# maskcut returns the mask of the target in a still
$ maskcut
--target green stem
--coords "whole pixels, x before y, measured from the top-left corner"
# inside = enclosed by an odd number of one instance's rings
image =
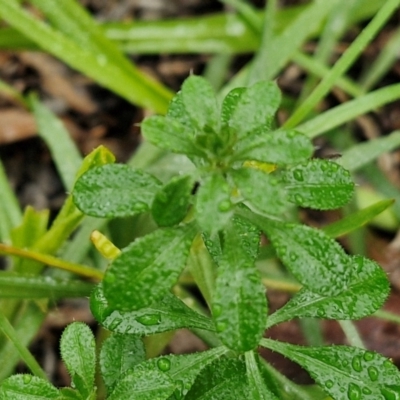
[[[365,349],[366,348],[358,332],[356,327],[352,321],[346,320],[338,320],[339,325],[340,325],[343,330],[348,341],[351,346],[357,347]]]
[[[47,376],[28,349],[21,343],[16,332],[13,327],[5,316],[0,312],[0,328],[3,332],[6,337],[11,341],[17,350],[22,359],[26,364],[33,374],[40,378],[47,380]]]
[[[312,110],[319,102],[330,90],[338,78],[344,74],[350,67],[359,55],[371,41],[379,31],[398,6],[400,0],[388,0],[371,21],[345,52],[330,71],[310,95],[286,122],[284,126],[287,128],[292,128],[298,125]]]
[[[383,310],[377,310],[373,315],[373,316],[389,321],[399,324],[400,324],[400,315],[396,314]]]

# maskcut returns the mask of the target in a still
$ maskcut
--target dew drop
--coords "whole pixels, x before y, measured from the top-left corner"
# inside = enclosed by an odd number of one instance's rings
[[[30,383],[32,379],[32,375],[28,374],[24,374],[23,377],[23,382],[24,384],[28,384]]]
[[[362,391],[361,391],[360,387],[352,383],[350,383],[348,390],[348,396],[349,400],[360,400],[362,395]]]
[[[217,322],[216,325],[216,331],[220,333],[221,332],[225,331],[227,326],[226,327],[226,323],[222,322]]]
[[[369,387],[365,387],[362,389],[362,393],[368,395],[372,393],[371,389],[367,388]]]
[[[379,372],[376,367],[372,366],[371,366],[367,368],[368,374],[370,378],[372,382],[377,380],[379,376]]]
[[[364,357],[363,355],[364,360],[368,362],[373,360],[375,356],[376,355],[372,352],[367,351],[366,353],[365,351]]]
[[[220,316],[222,311],[222,309],[221,305],[217,304],[214,304],[212,308],[213,312],[213,316],[216,317]]]
[[[171,363],[169,359],[162,357],[164,358],[160,358],[157,362],[157,366],[161,371],[166,372],[171,369]]]
[[[143,325],[147,326],[156,325],[160,323],[161,321],[161,317],[159,314],[153,313],[155,314],[145,314],[136,318],[137,322],[138,322]]]
[[[104,280],[105,283],[111,284],[115,282],[116,280],[116,276],[112,273],[111,272],[107,272],[105,275]]]
[[[114,330],[122,323],[122,318],[116,317],[114,320],[113,319],[109,325],[109,330],[113,331]]]
[[[304,200],[303,196],[299,194],[295,194],[294,198],[296,203],[302,203]]]
[[[332,388],[334,384],[333,381],[329,380],[327,381],[326,381],[325,385],[327,389],[331,389]]]
[[[296,261],[298,258],[299,257],[295,254],[294,253],[290,254],[290,257],[289,257],[292,262]]]
[[[400,398],[400,394],[397,393],[390,389],[386,388],[382,388],[381,390],[380,388],[381,393],[383,396],[385,400],[399,400]]]
[[[300,170],[294,170],[293,175],[294,179],[298,181],[304,181],[304,179],[303,172]]]
[[[323,309],[318,309],[317,312],[318,317],[322,318],[323,317],[325,316],[325,313]]]
[[[360,372],[362,371],[361,357],[359,356],[355,356],[352,361],[352,366],[355,371]]]
[[[223,200],[225,201],[221,201],[218,205],[218,210],[222,212],[226,212],[230,210],[231,208],[231,202],[228,200]]]

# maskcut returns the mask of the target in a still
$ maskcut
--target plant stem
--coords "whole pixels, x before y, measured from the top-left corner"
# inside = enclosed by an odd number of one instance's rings
[[[339,325],[341,326],[350,345],[353,346],[365,349],[366,348],[358,332],[356,327],[352,321],[346,320],[338,320]]]
[[[30,352],[20,341],[16,332],[13,327],[5,316],[0,312],[0,330],[2,330],[4,334],[13,344],[17,350],[22,359],[26,364],[33,374],[40,378],[47,380],[47,375],[40,366]]]
[[[100,271],[94,268],[74,263],[71,263],[46,254],[39,253],[34,251],[17,248],[16,247],[0,243],[0,254],[12,255],[36,261],[49,266],[71,272],[72,273],[99,281],[103,279],[103,272]]]

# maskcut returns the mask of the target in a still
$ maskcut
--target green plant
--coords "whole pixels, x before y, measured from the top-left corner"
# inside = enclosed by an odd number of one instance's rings
[[[100,364],[109,399],[206,399],[210,398],[299,399],[323,398],[328,394],[334,399],[396,399],[400,390],[400,373],[390,361],[377,353],[351,346],[321,346],[303,347],[264,338],[264,330],[289,319],[306,317],[342,320],[355,320],[372,314],[381,307],[389,293],[389,284],[385,274],[376,263],[364,257],[348,255],[332,237],[349,228],[350,222],[345,219],[325,232],[293,222],[295,206],[324,210],[342,207],[353,195],[354,187],[350,172],[331,160],[312,159],[313,145],[305,135],[294,130],[276,129],[274,117],[281,101],[279,89],[274,83],[262,81],[246,88],[236,88],[227,95],[220,106],[209,83],[201,77],[191,76],[184,83],[180,92],[172,100],[166,116],[152,116],[142,122],[142,133],[148,140],[162,149],[186,155],[193,164],[192,172],[174,177],[164,184],[149,173],[125,165],[108,163],[90,168],[79,177],[74,186],[73,201],[84,214],[101,218],[125,217],[149,212],[159,228],[119,250],[103,237],[94,240],[105,255],[111,247],[113,259],[91,297],[91,309],[97,321],[113,334],[101,345]],[[26,375],[14,376],[5,380],[1,386],[3,398],[11,399],[14,394],[27,396],[40,395],[44,398],[95,398],[94,375],[95,356],[94,339],[87,327],[78,323],[67,327],[61,342],[61,352],[72,379],[74,389],[55,389],[43,380]],[[286,305],[269,316],[266,294],[255,262],[258,256],[261,231],[269,240],[271,249],[302,286]],[[180,328],[194,329],[215,348],[201,353],[163,356],[146,360],[141,337],[174,330]],[[308,371],[320,388],[311,390],[289,383],[270,366],[258,359],[258,345],[278,352],[298,363]],[[186,264],[211,311],[211,317],[192,310],[177,297],[179,286],[173,288]],[[360,223],[366,211],[354,217]]]

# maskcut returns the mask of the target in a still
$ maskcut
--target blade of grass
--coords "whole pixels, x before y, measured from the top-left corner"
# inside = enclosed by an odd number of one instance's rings
[[[39,135],[43,138],[50,150],[57,169],[65,188],[69,191],[71,191],[76,178],[76,174],[82,162],[82,158],[75,144],[71,138],[69,133],[58,118],[38,100],[36,96],[30,95],[29,100],[38,128]]]
[[[0,14],[9,24],[27,36],[42,48],[65,62],[131,102],[156,111],[162,113],[166,111],[172,93],[154,80],[145,75],[132,65],[130,73],[116,63],[112,59],[104,58],[102,54],[98,55],[87,50],[57,30],[37,19],[26,11],[13,0],[0,0]]]
[[[322,80],[320,83],[310,95],[284,124],[285,128],[292,128],[298,125],[330,90],[338,78],[352,65],[359,55],[366,47],[376,35],[398,6],[400,0],[388,0],[367,26],[348,48],[326,76]]]
[[[375,86],[388,71],[398,58],[398,50],[400,47],[400,28],[398,28],[393,34],[387,43],[382,49],[377,57],[371,65],[369,65],[365,72],[360,79],[360,84],[365,92],[369,91],[373,86]]]
[[[374,160],[384,153],[394,150],[400,146],[400,131],[395,131],[386,136],[355,145],[342,153],[342,157],[337,160],[337,163],[341,165],[348,170],[355,171]]]
[[[15,331],[13,327],[8,320],[0,311],[0,329],[7,337],[17,350],[21,358],[25,363],[34,375],[43,379],[47,380],[47,376],[31,353],[30,352],[25,345],[19,338],[19,334]],[[8,359],[6,365],[9,361]]]
[[[310,138],[314,138],[321,134],[355,118],[363,114],[378,108],[381,106],[394,101],[400,98],[400,84],[394,84],[369,93],[359,98],[347,102],[328,110],[314,118],[299,125],[296,129],[306,134]]]

